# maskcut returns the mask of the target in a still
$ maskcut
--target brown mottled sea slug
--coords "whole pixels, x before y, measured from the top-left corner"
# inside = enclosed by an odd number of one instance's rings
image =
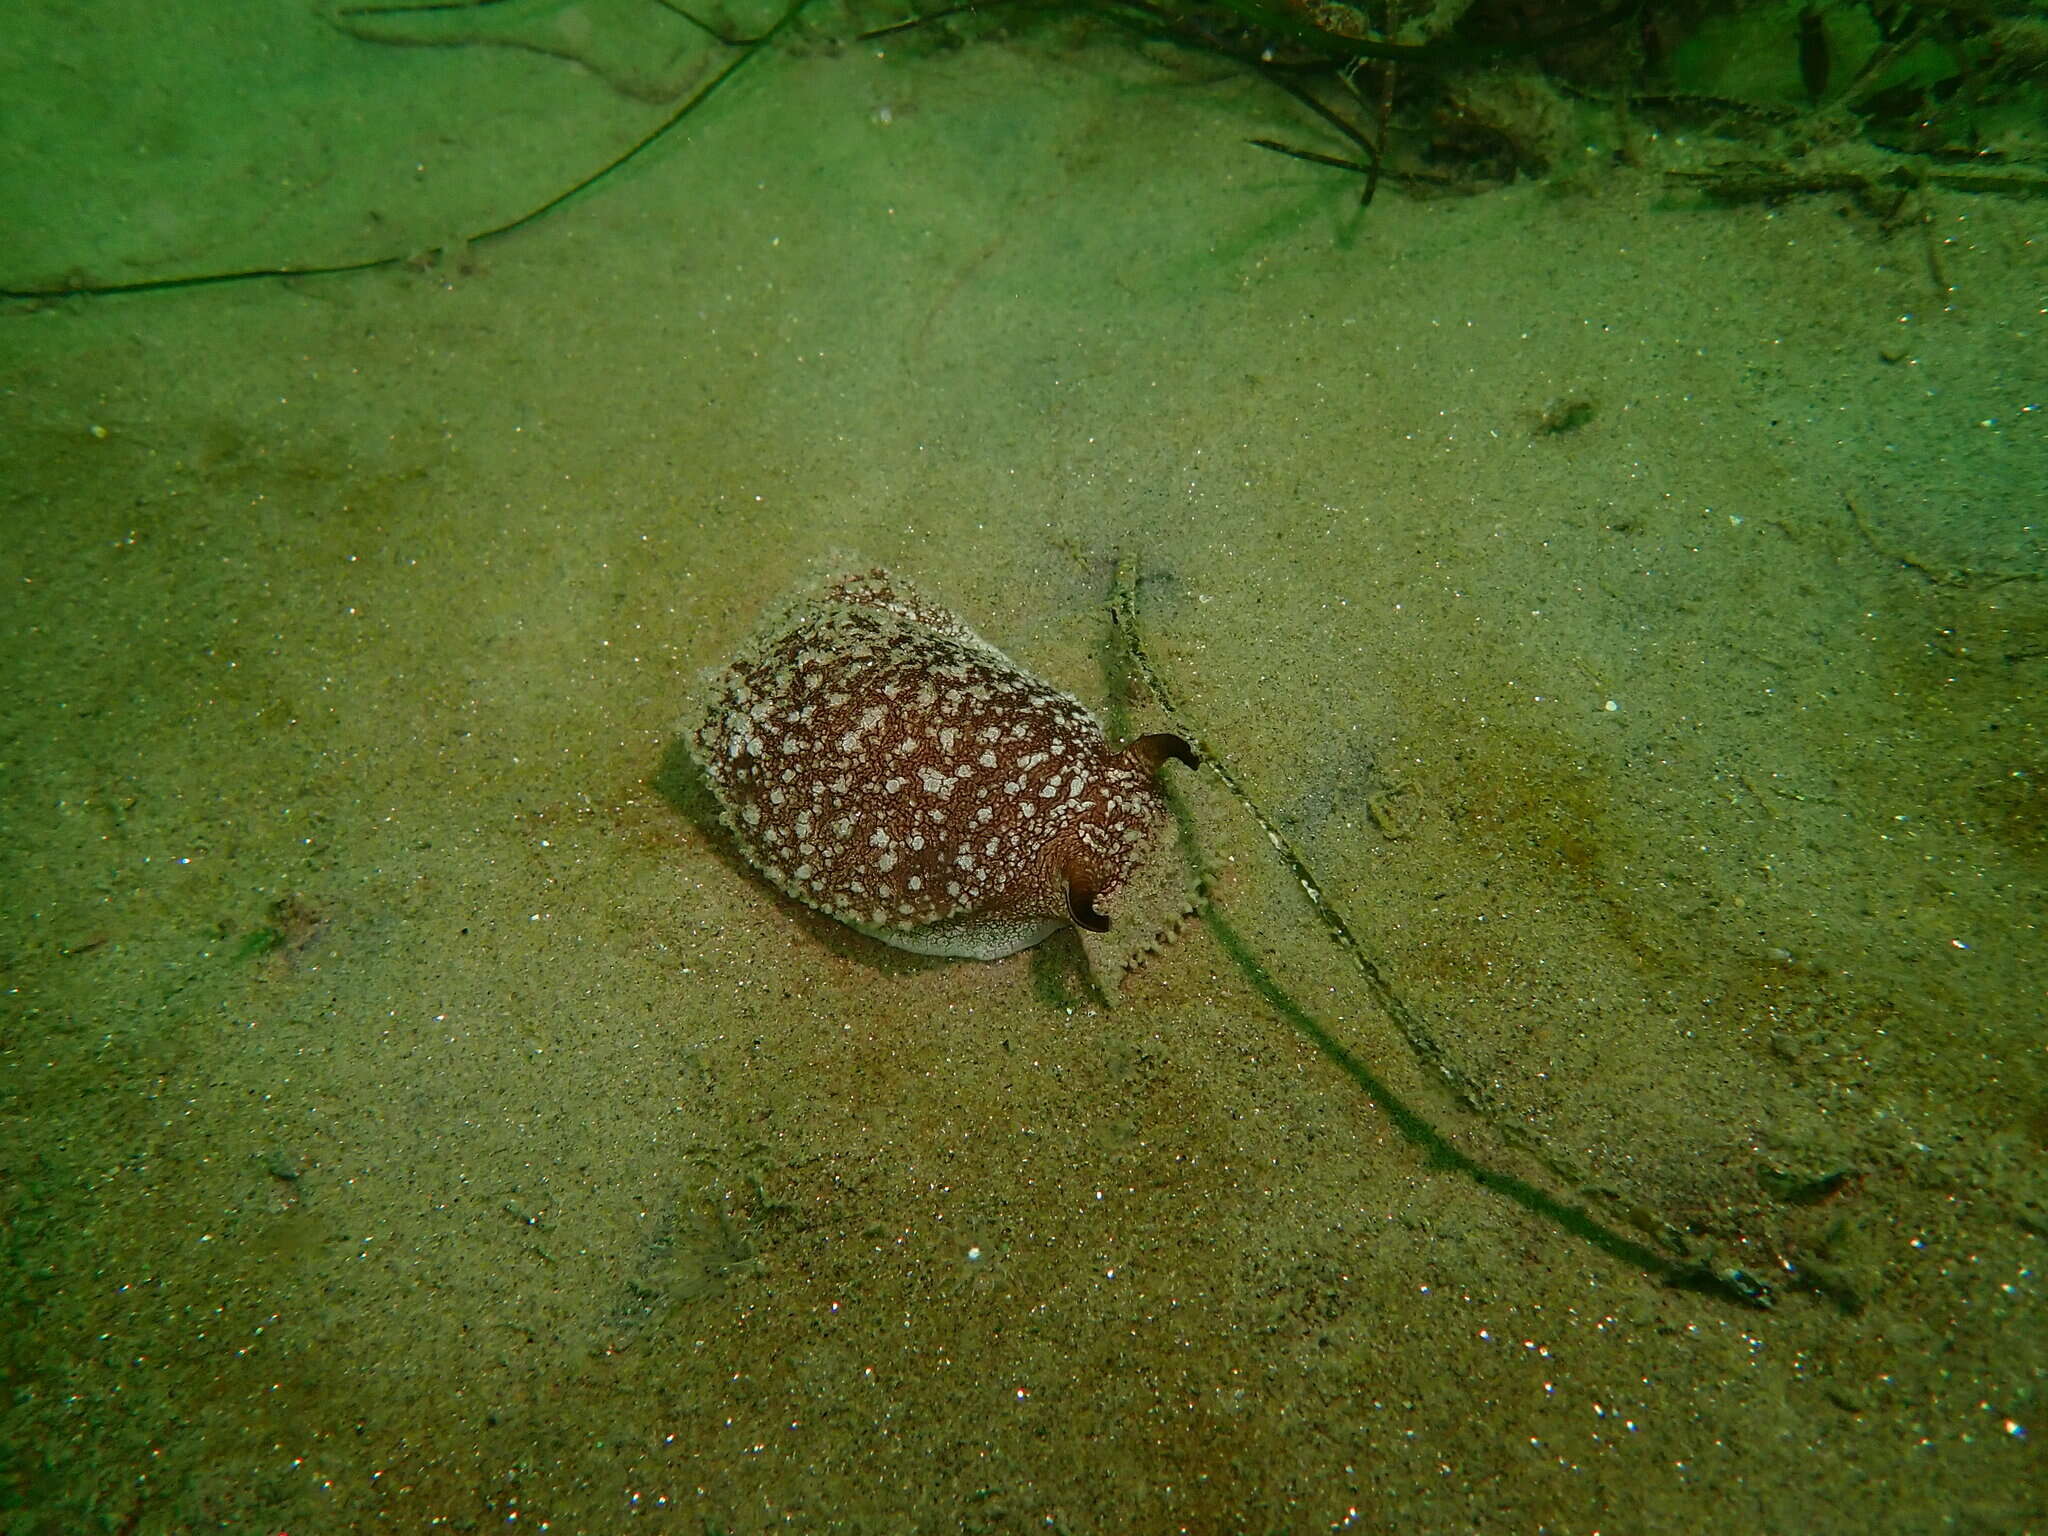
[[[779,608],[732,664],[709,679],[690,746],[748,861],[784,892],[874,938],[922,954],[992,959],[1014,954],[1072,923],[1103,992],[1172,936],[1196,904],[1196,883],[1155,776],[1168,757],[1194,767],[1196,755],[1178,735],[1148,735],[1112,752],[1098,723],[1078,700],[1029,675],[951,615],[879,570],[835,579]]]

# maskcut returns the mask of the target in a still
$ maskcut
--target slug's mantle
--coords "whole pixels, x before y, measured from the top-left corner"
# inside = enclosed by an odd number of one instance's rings
[[[995,959],[1034,945],[1068,923],[1076,927],[1103,992],[1171,937],[1196,905],[1197,887],[1155,776],[1169,756],[1194,767],[1196,755],[1178,735],[1149,735],[1113,752],[1096,720],[1079,701],[1023,671],[959,620],[878,570],[834,579],[778,608],[731,664],[708,680],[690,745],[731,832],[753,867],[787,894],[885,943],[923,954]]]

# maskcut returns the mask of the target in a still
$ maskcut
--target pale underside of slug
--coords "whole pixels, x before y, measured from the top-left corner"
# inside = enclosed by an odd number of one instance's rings
[[[1091,968],[1104,992],[1174,934],[1197,900],[1196,882],[1155,776],[1168,756],[1194,765],[1194,752],[1176,735],[1146,736],[1115,752],[1082,703],[1025,672],[954,617],[879,570],[834,579],[780,607],[730,665],[709,680],[690,744],[728,827],[753,867],[787,894],[879,940],[917,953],[987,959],[1014,954],[1072,923],[1080,932]]]

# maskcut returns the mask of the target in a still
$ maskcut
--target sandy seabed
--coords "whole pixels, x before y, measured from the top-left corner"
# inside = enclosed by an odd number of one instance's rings
[[[9,306],[0,370],[6,497],[4,1194],[6,1534],[223,1530],[2018,1531],[2043,1528],[2044,949],[2044,271],[2036,208],[1942,192],[1892,231],[1840,199],[1716,209],[1597,155],[1591,169],[1463,200],[1421,201],[1245,147],[1247,120],[1301,132],[1253,83],[1199,81],[1107,45],[775,50],[622,172],[511,237],[464,245],[660,122],[663,82],[509,49],[382,50],[295,20],[263,71],[188,37],[211,94],[97,115],[73,148],[119,168],[25,200],[26,158],[0,178],[36,217],[13,286],[424,254],[410,267]],[[1067,937],[995,965],[927,961],[881,948],[769,893],[716,835],[677,747],[682,699],[793,580],[843,552],[915,579],[1024,664],[1135,728],[1197,730],[1268,823],[1206,771],[1184,797],[1215,908],[1104,1006]],[[1119,559],[1170,701],[1129,681],[1108,611]],[[1363,970],[1304,899],[1304,871],[1357,939]],[[321,115],[322,67],[358,93],[348,115]]]

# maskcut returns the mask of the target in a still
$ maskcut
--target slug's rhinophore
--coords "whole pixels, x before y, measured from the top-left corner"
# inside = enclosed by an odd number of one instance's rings
[[[1070,922],[1078,928],[1093,971],[1104,992],[1170,937],[1196,905],[1196,883],[1154,775],[1169,756],[1194,767],[1196,755],[1179,736],[1150,734],[1115,752],[1081,702],[1027,674],[948,612],[925,602],[881,571],[837,578],[778,611],[731,665],[712,678],[690,743],[728,826],[753,866],[787,894],[886,943],[920,953],[994,960],[1031,946]]]

